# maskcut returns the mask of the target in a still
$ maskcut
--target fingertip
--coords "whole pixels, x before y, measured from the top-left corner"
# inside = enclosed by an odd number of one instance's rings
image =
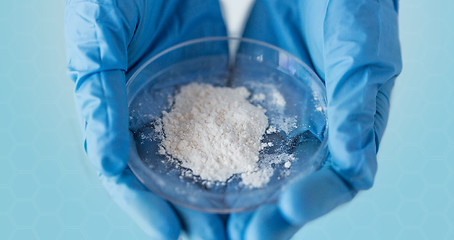
[[[87,130],[86,144],[88,157],[91,159],[94,164],[97,171],[106,176],[118,176],[123,172],[127,165],[130,155],[130,142],[128,134],[120,133],[115,134],[107,133],[106,129],[95,131],[96,128],[92,126],[89,131]]]
[[[248,211],[250,212],[234,213],[229,216],[229,217],[227,225],[227,232],[230,240],[239,240],[243,239],[243,234],[252,217],[254,212],[252,211]]]
[[[115,176],[122,173],[126,167],[127,163],[124,159],[119,159],[118,157],[110,156],[103,156],[101,160],[101,170],[104,175],[109,176]]]
[[[226,236],[225,227],[223,222],[219,215],[211,213],[202,212],[198,211],[175,205],[173,205],[182,223],[182,227],[185,233],[189,239],[200,240],[210,239],[211,240],[225,240]]]
[[[100,167],[103,173],[107,176],[115,176],[121,174],[126,168],[130,159],[133,158],[139,158],[134,138],[131,132],[129,131],[125,134],[119,134],[113,139],[109,141],[106,137],[106,142],[99,155],[104,154],[101,158]]]
[[[295,225],[303,225],[310,221],[315,219],[327,213],[342,204],[351,200],[355,194],[336,173],[335,174],[331,168],[322,168],[322,169],[294,183],[282,194],[278,203],[279,208],[284,218],[291,223]]]
[[[144,230],[147,235],[151,237],[150,239],[167,240],[175,240],[180,239],[181,231],[179,224],[165,224],[155,228],[156,229],[152,229],[147,226],[149,224],[144,224],[143,228],[139,222],[139,226]]]
[[[243,230],[244,239],[253,240],[263,240],[286,239],[290,239],[301,227],[301,225],[296,225],[289,222],[284,218],[277,205],[273,204],[263,206],[256,210],[252,218],[250,219],[246,229]]]
[[[300,190],[301,186],[297,187],[293,185],[281,194],[280,199],[278,203],[278,206],[281,212],[283,217],[290,223],[296,225],[303,225],[309,221],[306,215],[306,211],[303,210],[304,206],[307,201],[301,198],[305,194],[301,194]]]

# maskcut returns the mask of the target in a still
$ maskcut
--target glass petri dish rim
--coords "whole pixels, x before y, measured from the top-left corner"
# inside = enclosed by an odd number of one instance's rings
[[[221,41],[227,41],[225,42],[234,41],[252,43],[276,50],[276,51],[281,52],[288,56],[300,64],[311,76],[316,82],[319,86],[324,88],[325,86],[319,76],[301,60],[289,52],[285,50],[271,44],[258,40],[248,38],[232,37],[219,36],[215,37],[210,37],[198,38],[190,40],[177,44],[166,49],[160,52],[154,56],[149,59],[139,67],[127,81],[126,86],[127,90],[137,77],[142,71],[144,69],[153,62],[160,57],[174,50],[185,47],[189,45],[206,42]]]

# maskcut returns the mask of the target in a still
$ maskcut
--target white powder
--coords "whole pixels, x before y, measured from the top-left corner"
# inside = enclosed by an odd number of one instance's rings
[[[262,186],[263,184],[268,182],[270,178],[273,174],[273,169],[271,168],[265,168],[261,170],[253,172],[249,172],[241,174],[242,180],[241,184],[248,186],[257,188]]]
[[[251,99],[252,102],[259,104],[274,112],[279,114],[270,119],[270,123],[272,126],[269,131],[267,130],[266,134],[270,134],[274,132],[282,131],[288,134],[297,127],[297,120],[296,116],[287,116],[285,112],[287,103],[283,95],[279,91],[275,85],[267,83],[255,82],[249,84],[250,86],[255,92]]]
[[[269,126],[269,127],[266,131],[267,135],[268,134],[276,133],[277,131],[276,127],[274,126]]]
[[[181,166],[192,170],[193,175],[198,175],[204,180],[225,181],[230,178],[233,174],[251,172],[256,171],[258,167],[259,151],[264,147],[261,142],[268,125],[268,120],[265,114],[266,110],[260,107],[252,105],[247,99],[251,93],[244,87],[235,88],[215,87],[204,84],[190,84],[181,88],[180,92],[175,96],[174,103],[170,112],[163,112],[162,125],[164,136],[161,143],[163,147],[160,152],[164,151],[181,162]],[[260,185],[260,180],[254,179],[254,186]]]
[[[264,95],[266,94],[261,93],[253,95],[251,100],[255,102],[259,102],[265,100],[266,96]]]
[[[286,102],[282,95],[276,90],[274,89],[273,93],[272,94],[272,104],[273,104],[277,106],[282,107],[286,105]]]
[[[226,184],[234,174],[241,177],[240,185],[252,188],[258,188],[268,183],[275,172],[276,163],[282,165],[284,169],[290,168],[291,162],[295,160],[292,154],[281,153],[279,149],[274,153],[258,155],[261,150],[274,147],[282,150],[282,146],[275,146],[272,142],[264,141],[264,136],[282,131],[286,131],[291,128],[288,123],[282,124],[285,120],[278,119],[277,125],[269,125],[265,109],[260,106],[252,104],[246,99],[250,98],[252,102],[259,102],[264,103],[266,96],[262,91],[250,97],[250,92],[244,87],[233,88],[223,87],[214,87],[210,85],[193,83],[182,87],[178,94],[173,98],[173,105],[169,112],[163,112],[163,117],[155,122],[155,130],[161,142],[159,146],[159,154],[166,155],[169,161],[178,160],[178,164],[188,170],[182,172],[182,177],[190,177],[199,176],[208,188],[212,185],[215,180],[219,184]],[[284,108],[286,103],[284,99],[276,89],[273,89],[270,101],[274,107]],[[281,170],[280,173],[283,177],[289,171]]]

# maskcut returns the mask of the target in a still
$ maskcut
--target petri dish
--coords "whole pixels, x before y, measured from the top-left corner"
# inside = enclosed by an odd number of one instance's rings
[[[251,210],[263,204],[275,202],[283,189],[293,182],[319,169],[327,153],[327,123],[325,86],[318,76],[303,62],[284,50],[266,43],[251,39],[224,37],[211,37],[191,40],[171,47],[158,54],[139,67],[126,82],[130,119],[129,126],[132,134],[131,149],[132,153],[128,165],[137,178],[154,193],[175,204],[202,211],[216,213],[227,213]],[[235,174],[225,182],[205,181],[196,175],[190,174],[190,169],[181,168],[177,160],[169,161],[170,156],[159,152],[160,139],[156,130],[157,122],[162,116],[163,111],[169,112],[172,106],[172,99],[183,86],[194,82],[223,87],[245,87],[251,92],[250,103],[265,108],[270,126],[275,126],[276,130],[264,135],[263,142],[272,142],[271,146],[259,151],[259,167],[267,170],[268,181],[260,186],[249,186],[242,183],[242,174]],[[236,52],[229,51],[229,46],[239,46]]]

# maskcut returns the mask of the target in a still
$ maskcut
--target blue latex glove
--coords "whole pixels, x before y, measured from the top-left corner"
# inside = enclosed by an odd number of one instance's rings
[[[185,230],[191,239],[224,239],[225,224],[218,215],[209,214],[193,211],[172,205],[148,190],[142,185],[127,166],[128,158],[138,154],[130,147],[130,134],[128,128],[128,110],[125,84],[127,78],[140,64],[161,51],[173,45],[190,39],[209,36],[226,36],[226,30],[221,14],[219,4],[216,0],[177,1],[171,0],[148,1],[140,0],[67,0],[65,16],[65,31],[67,43],[68,67],[69,76],[75,83],[76,105],[83,123],[85,138],[85,150],[97,169],[101,181],[114,200],[154,239],[177,239],[181,230]]]
[[[387,122],[389,109],[389,99],[394,82],[401,70],[401,59],[400,46],[398,38],[397,1],[389,0],[372,1],[368,0],[332,0],[318,1],[304,0],[292,1],[270,0],[258,0],[253,8],[243,36],[268,42],[291,52],[312,67],[326,84],[328,105],[329,145],[330,156],[327,165],[319,171],[300,180],[284,191],[277,204],[264,206],[253,212],[231,214],[228,224],[228,233],[231,239],[288,239],[306,223],[329,212],[338,206],[351,200],[358,191],[371,188],[377,167],[376,153]]]

